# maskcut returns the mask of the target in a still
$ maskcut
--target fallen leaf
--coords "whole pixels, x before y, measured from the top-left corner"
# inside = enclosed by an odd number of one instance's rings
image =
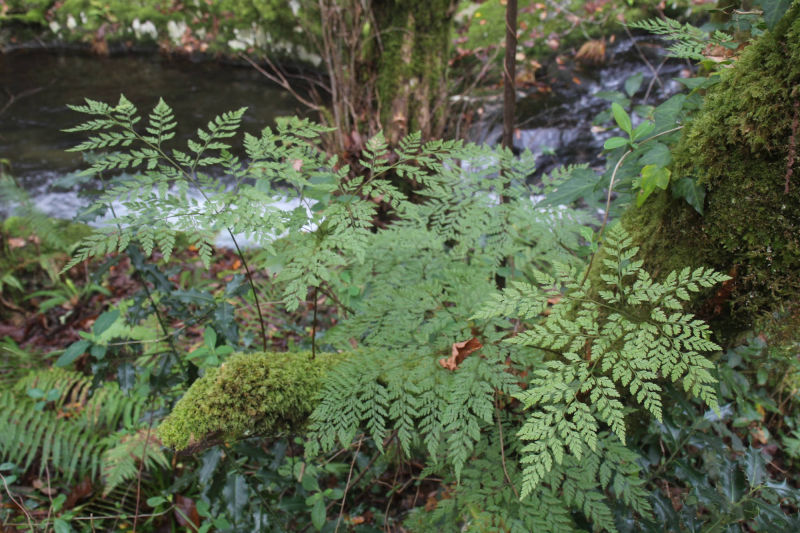
[[[455,343],[453,343],[451,356],[448,358],[442,358],[437,362],[444,368],[452,371],[456,370],[466,357],[483,346],[479,340],[474,337],[466,341]]]
[[[200,525],[200,518],[194,501],[190,498],[180,495],[176,495],[175,500],[175,518],[179,525],[185,527],[191,531],[197,531]]]
[[[599,64],[605,62],[606,44],[604,39],[599,40],[589,40],[582,45],[576,54],[576,60],[585,64]]]
[[[26,244],[26,240],[22,238],[19,238],[14,237],[7,239],[7,243],[10,249],[20,248],[25,246]]]

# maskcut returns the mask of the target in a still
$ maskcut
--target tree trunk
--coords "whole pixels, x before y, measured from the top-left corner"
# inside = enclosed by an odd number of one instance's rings
[[[377,110],[386,137],[392,145],[407,133],[421,131],[423,138],[439,137],[443,133],[447,116],[448,91],[447,76],[452,23],[456,0],[373,0],[371,4],[377,31],[369,68],[374,69],[375,89],[377,97]]]

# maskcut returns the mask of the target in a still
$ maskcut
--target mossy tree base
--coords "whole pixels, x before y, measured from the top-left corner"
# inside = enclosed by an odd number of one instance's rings
[[[685,129],[682,139],[674,152],[674,177],[691,176],[707,187],[705,215],[701,217],[681,199],[673,199],[666,193],[649,201],[640,208],[633,208],[622,218],[626,229],[635,236],[642,249],[642,256],[651,272],[666,273],[678,267],[703,264],[730,274],[734,279],[717,293],[714,313],[729,311],[738,328],[749,329],[765,312],[797,308],[800,301],[800,162],[794,160],[793,131],[797,129],[798,101],[800,97],[800,6],[796,4],[775,29],[747,48],[733,67],[722,73],[721,82],[709,89],[703,109]]]

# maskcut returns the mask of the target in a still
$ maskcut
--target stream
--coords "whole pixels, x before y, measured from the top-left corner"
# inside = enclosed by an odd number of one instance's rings
[[[128,55],[106,58],[65,51],[23,50],[0,56],[0,146],[0,158],[10,161],[12,174],[42,212],[54,217],[71,218],[85,202],[75,190],[63,190],[52,187],[56,181],[83,167],[81,155],[64,151],[83,138],[60,131],[75,125],[85,117],[68,109],[66,104],[82,104],[85,97],[114,104],[122,92],[146,115],[160,96],[174,109],[181,133],[187,138],[217,114],[244,106],[248,108],[243,124],[245,131],[255,132],[274,123],[276,117],[304,112],[293,97],[267,80],[252,68],[215,62],[198,63],[156,55]],[[662,48],[653,37],[620,38],[607,48],[606,60],[602,65],[590,68],[564,61],[540,70],[536,77],[550,86],[551,91],[519,90],[515,149],[528,149],[539,155],[539,172],[548,171],[559,164],[588,162],[595,166],[601,165],[602,142],[613,132],[591,127],[593,118],[611,104],[599,97],[605,91],[621,91],[626,79],[640,71],[644,76],[637,104],[653,79],[652,70],[659,69],[658,83],[653,82],[648,104],[656,104],[678,91],[681,86],[671,79],[685,73],[686,65],[674,60],[664,61]],[[471,140],[492,145],[500,143],[502,103],[497,99],[483,103],[482,121],[471,129]]]

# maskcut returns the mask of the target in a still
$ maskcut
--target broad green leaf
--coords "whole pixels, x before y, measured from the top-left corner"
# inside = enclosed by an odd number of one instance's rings
[[[647,165],[642,170],[640,184],[641,191],[637,196],[637,206],[641,206],[650,194],[657,188],[665,190],[668,186],[671,172],[666,168],[656,165]]]
[[[764,13],[764,20],[768,29],[772,30],[781,19],[792,4],[792,0],[758,0],[756,3],[761,7]]]
[[[637,72],[637,73],[627,78],[624,84],[625,91],[629,97],[633,97],[640,88],[642,84],[643,79],[643,75],[641,72]]]
[[[673,182],[671,187],[674,197],[683,197],[698,213],[703,214],[703,207],[705,196],[705,190],[703,186],[699,184],[693,178],[685,177]]]
[[[93,333],[97,336],[101,335],[104,332],[112,325],[116,322],[120,315],[120,311],[116,309],[114,310],[108,311],[101,314],[96,320],[93,326]]]
[[[656,165],[664,167],[668,166],[672,161],[672,156],[670,150],[665,144],[658,142],[646,143],[642,148],[648,147],[639,160],[639,164],[644,165]]]
[[[590,199],[594,194],[598,181],[598,177],[591,169],[577,169],[572,172],[572,176],[547,195],[543,200],[536,204],[539,207],[553,207],[561,205],[569,205],[581,198],[586,199]]]
[[[611,107],[614,118],[618,126],[625,132],[631,135],[632,131],[632,125],[630,117],[623,107],[617,103],[613,102]]]
[[[73,362],[87,350],[91,343],[84,339],[76,342],[69,346],[54,364],[58,367],[65,367]]]
[[[678,94],[670,98],[658,106],[654,110],[653,115],[655,122],[655,127],[654,134],[660,133],[676,127],[679,123],[677,122],[686,100],[686,95],[682,94]]]
[[[135,368],[129,361],[121,364],[117,370],[117,377],[120,388],[123,392],[128,392],[134,388],[136,381],[136,375]]]
[[[634,130],[631,135],[631,139],[634,141],[641,139],[649,135],[655,128],[655,124],[650,121],[645,121],[638,125]]]
[[[204,334],[204,342],[205,346],[212,350],[216,347],[217,339],[217,335],[214,329],[210,327],[206,327]]]
[[[326,520],[326,511],[324,502],[322,498],[319,498],[315,503],[312,509],[311,514],[312,523],[315,528],[320,531],[324,525]]]
[[[604,144],[604,149],[611,150],[624,146],[628,144],[628,140],[622,137],[615,136],[606,140]]]

